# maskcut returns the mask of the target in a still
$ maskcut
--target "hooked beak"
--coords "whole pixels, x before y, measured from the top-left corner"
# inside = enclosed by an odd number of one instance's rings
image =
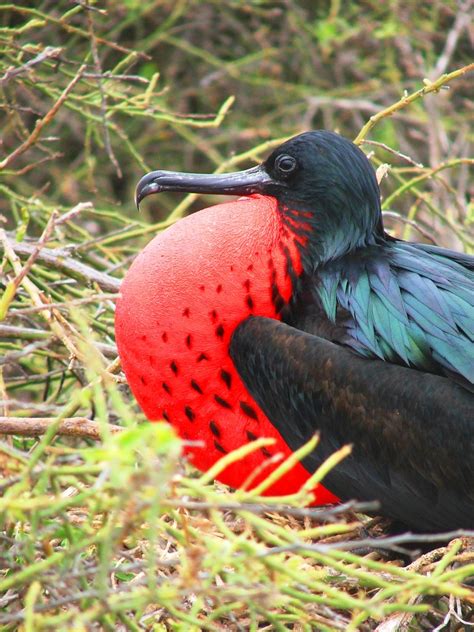
[[[248,195],[258,193],[263,194],[267,192],[267,187],[276,183],[261,165],[240,172],[217,174],[208,174],[186,173],[167,171],[152,171],[141,178],[136,188],[135,201],[138,208],[142,200],[147,196],[165,191],[233,195]]]

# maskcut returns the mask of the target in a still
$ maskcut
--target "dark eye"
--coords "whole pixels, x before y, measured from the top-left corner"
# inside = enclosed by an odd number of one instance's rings
[[[278,171],[283,175],[288,175],[295,171],[297,167],[297,162],[295,158],[289,155],[281,155],[276,158],[274,165],[274,168]]]

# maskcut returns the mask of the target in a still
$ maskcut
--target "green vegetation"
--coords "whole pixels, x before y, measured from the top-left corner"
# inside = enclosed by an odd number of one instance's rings
[[[291,509],[248,492],[233,492],[212,483],[212,473],[200,475],[180,460],[181,443],[166,424],[147,424],[129,393],[117,362],[113,334],[113,306],[120,279],[135,255],[152,236],[189,210],[215,201],[188,196],[176,206],[176,196],[163,194],[138,215],[133,205],[133,188],[144,171],[155,168],[213,171],[251,166],[284,138],[309,128],[333,128],[362,143],[382,178],[387,227],[396,235],[473,252],[473,214],[468,178],[472,163],[472,67],[469,35],[470,2],[358,2],[143,0],[73,3],[45,1],[0,5],[0,95],[2,130],[0,158],[0,443],[0,630],[314,630],[380,630],[462,629],[474,620],[474,555],[469,540],[461,537],[411,560],[399,553],[404,539],[374,543],[374,538],[386,536],[386,522],[363,516],[362,507],[307,511],[305,491],[290,500]]]

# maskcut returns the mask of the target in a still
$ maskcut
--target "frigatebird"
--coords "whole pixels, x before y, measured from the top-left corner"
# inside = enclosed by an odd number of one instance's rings
[[[137,204],[148,195],[166,191],[224,194],[247,197],[191,214],[157,236],[134,261],[123,283],[116,313],[116,336],[124,370],[136,398],[150,420],[168,419],[185,438],[202,440],[204,447],[191,449],[191,460],[204,471],[224,454],[258,437],[275,437],[277,445],[257,451],[220,473],[220,480],[232,486],[253,486],[274,468],[278,452],[288,456],[319,431],[321,441],[315,450],[266,492],[283,495],[294,492],[331,453],[349,443],[353,452],[330,472],[315,493],[318,504],[343,500],[379,501],[381,513],[419,531],[474,527],[474,257],[426,244],[405,242],[389,236],[383,227],[378,181],[366,155],[350,141],[330,131],[311,131],[297,136],[279,146],[261,165],[241,172],[213,175],[154,171],[141,178],[136,191]]]

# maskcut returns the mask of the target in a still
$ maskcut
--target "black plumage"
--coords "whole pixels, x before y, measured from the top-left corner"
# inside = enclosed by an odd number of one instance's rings
[[[321,440],[315,451],[304,460],[305,467],[312,473],[334,451],[347,444],[353,444],[352,453],[326,476],[324,484],[342,499],[378,500],[384,514],[414,528],[431,531],[474,527],[474,434],[473,401],[472,394],[450,379],[376,360],[359,357],[350,350],[324,339],[271,319],[252,316],[239,326],[232,336],[230,354],[248,390],[277,428],[291,448],[298,449],[318,430]]]

